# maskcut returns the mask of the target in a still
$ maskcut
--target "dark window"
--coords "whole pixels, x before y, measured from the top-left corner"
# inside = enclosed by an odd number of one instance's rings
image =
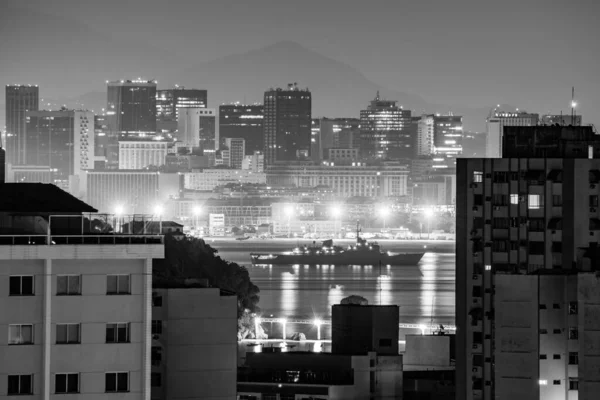
[[[545,220],[542,218],[530,218],[528,222],[529,222],[529,231],[534,232],[541,232],[545,231],[546,227]]]
[[[151,373],[151,387],[160,387],[162,386],[161,377],[161,373]]]
[[[8,375],[8,386],[7,395],[29,395],[33,394],[33,375]]]
[[[374,371],[370,371],[370,392],[373,393],[375,392],[376,388],[375,373]]]
[[[543,255],[545,251],[545,242],[529,242],[529,254],[534,255]]]
[[[492,225],[494,229],[508,229],[510,225],[510,219],[508,218],[493,218],[493,223]]]
[[[553,332],[555,334],[562,334],[562,330],[560,329],[554,329]]]
[[[392,339],[386,338],[381,338],[383,339],[379,339],[379,346],[382,347],[391,347],[392,345]]]
[[[481,297],[482,295],[482,290],[481,286],[473,286],[472,291],[472,296],[475,297]]]
[[[472,389],[475,390],[482,390],[483,386],[483,382],[482,379],[478,378],[473,380]]]
[[[539,332],[541,334],[547,334],[547,330],[545,329],[540,329]]]
[[[483,204],[483,195],[477,194],[475,195],[474,196],[474,205],[477,206],[482,206]]]
[[[554,360],[559,360],[561,359],[561,355],[559,354],[554,354],[553,357]]]
[[[578,302],[569,302],[569,315],[574,315],[578,314]]]
[[[476,344],[481,344],[483,340],[482,341],[483,334],[480,332],[473,332],[473,343]]]
[[[108,275],[107,278],[107,294],[130,294],[130,275]]]
[[[483,355],[473,355],[473,366],[477,366],[479,367],[483,366]]]
[[[492,244],[492,251],[497,252],[504,252],[508,251],[508,248],[507,241],[493,241]]]
[[[162,348],[159,346],[152,346],[151,351],[151,361],[152,365],[157,366],[162,362]]]
[[[56,324],[56,344],[76,344],[80,343],[80,324]]]
[[[157,294],[153,294],[152,299],[153,307],[162,307],[162,296],[161,296]]]
[[[569,330],[569,339],[572,340],[577,340],[578,338],[578,328],[576,327],[570,327]]]
[[[561,380],[553,380],[553,385],[561,385]]]
[[[553,195],[553,206],[562,206],[562,196],[560,195]]]
[[[568,360],[569,365],[578,365],[579,363],[578,356],[578,352],[569,352],[569,362]]]
[[[152,320],[151,333],[154,335],[158,335],[162,334],[162,321],[160,320]]]
[[[560,309],[560,304],[556,303],[553,303],[553,309]]]
[[[81,277],[77,275],[63,275],[61,276],[57,276],[57,295],[81,295]]]
[[[34,295],[34,281],[33,276],[10,276],[9,283],[9,295],[14,296],[21,296]]]
[[[547,358],[546,354],[540,354],[539,357],[540,360],[546,360]]]
[[[113,372],[111,373],[105,373],[105,392],[129,392],[129,374],[126,372]]]
[[[508,205],[508,201],[509,199],[508,195],[500,194],[495,194],[493,197],[493,205],[496,206],[504,206]]]
[[[589,198],[589,207],[598,207],[598,196],[596,195],[590,195]]]
[[[79,393],[79,374],[75,373],[68,374],[55,374],[55,393],[59,394],[68,393]]]
[[[569,378],[569,390],[573,390],[577,391],[578,389],[578,378]]]
[[[130,340],[130,323],[111,323],[106,325],[106,343],[128,343]]]
[[[544,310],[546,309],[546,305],[544,304],[539,304],[539,308],[540,310]]]
[[[507,183],[509,178],[509,173],[506,171],[498,171],[493,173],[493,182],[496,183]]]

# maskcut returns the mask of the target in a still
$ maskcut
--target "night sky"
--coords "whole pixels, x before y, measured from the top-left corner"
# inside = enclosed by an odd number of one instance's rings
[[[178,82],[177,71],[225,56],[263,47],[282,40],[294,41],[309,49],[355,68],[376,84],[390,89],[419,95],[429,102],[482,108],[503,102],[533,112],[568,112],[572,85],[585,120],[600,126],[600,30],[597,18],[600,14],[600,2],[592,0],[561,1],[533,0],[506,0],[494,3],[482,0],[354,1],[313,0],[293,1],[271,0],[236,1],[156,0],[0,0],[13,6],[0,13],[0,83],[39,83],[44,96],[58,98],[78,96],[91,91],[103,91],[105,79],[121,79],[117,74],[132,74],[137,64],[146,78],[158,78],[162,87]]]

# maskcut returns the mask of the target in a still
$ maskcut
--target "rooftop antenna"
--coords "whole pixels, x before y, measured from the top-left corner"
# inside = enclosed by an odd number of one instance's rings
[[[575,107],[576,109],[577,104],[574,98],[574,87],[572,87],[572,92],[571,111],[571,125],[575,125],[574,122],[574,121],[576,114]]]

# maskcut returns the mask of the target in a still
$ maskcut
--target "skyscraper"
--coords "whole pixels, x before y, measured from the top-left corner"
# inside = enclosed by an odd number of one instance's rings
[[[121,139],[146,137],[155,135],[156,131],[156,81],[147,81],[139,79],[107,82],[107,104],[106,113],[108,120],[107,168],[118,169],[118,140]]]
[[[226,138],[241,138],[245,140],[245,147],[246,155],[251,155],[256,151],[264,151],[263,127],[264,107],[260,104],[247,105],[235,103],[237,104],[219,105],[219,133],[221,145],[223,145]]]
[[[177,135],[177,139],[186,146],[191,147],[199,147],[203,150],[208,150],[213,151],[217,149],[218,145],[218,135],[216,121],[216,110],[212,108],[180,108],[179,113]]]
[[[37,85],[6,85],[6,141],[3,145],[7,152],[7,162],[13,164],[22,164],[24,161],[25,131],[25,111],[37,111],[39,108],[39,89]]]
[[[311,158],[317,162],[327,158],[328,149],[351,149],[359,147],[360,123],[360,119],[350,118],[338,118],[332,119],[326,118],[312,119],[311,138]]]
[[[207,91],[199,89],[186,89],[185,87],[176,85],[173,89],[157,90],[156,95],[156,105],[157,131],[165,133],[169,132],[173,132],[177,129],[178,123],[179,108],[187,107],[192,108],[207,108]]]
[[[503,153],[502,150],[502,141],[503,131],[505,126],[534,126],[538,124],[539,116],[538,114],[531,114],[524,112],[502,112],[493,110],[487,120],[487,133],[486,154],[488,158],[500,158]]]
[[[442,161],[437,161],[448,167],[454,167],[455,159],[462,154],[462,140],[463,136],[462,129],[462,116],[430,114],[422,116],[418,124],[417,135],[417,156],[433,156]]]
[[[597,260],[588,261],[600,244],[600,140],[590,127],[570,127],[550,126],[504,127],[503,159],[459,159],[457,174],[456,311],[457,329],[456,365],[457,399],[535,399],[596,398],[598,389],[597,353],[600,343],[596,321],[600,320],[600,288],[595,274],[585,273],[598,268]]]
[[[54,182],[63,189],[70,190],[69,184],[71,177],[78,176],[83,170],[94,169],[94,114],[89,111],[63,110],[57,111],[30,111],[25,113],[26,125],[26,135],[23,165],[52,168]]]
[[[242,162],[245,156],[245,140],[240,138],[225,138],[225,145],[229,151],[229,159],[230,167],[237,169],[242,169]]]
[[[413,157],[413,140],[410,129],[411,121],[411,111],[402,109],[396,105],[397,101],[386,100],[382,100],[378,92],[376,97],[365,110],[361,110],[360,115],[360,126],[361,150],[364,157],[373,158],[407,159]]]
[[[311,115],[312,101],[311,92],[307,89],[299,89],[296,83],[288,85],[287,90],[279,88],[266,91],[264,95],[264,132],[265,160],[267,164],[272,164],[277,161],[288,161],[308,158],[310,152],[311,138]]]

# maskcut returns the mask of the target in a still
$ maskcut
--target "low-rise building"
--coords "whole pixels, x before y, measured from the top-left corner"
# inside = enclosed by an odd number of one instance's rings
[[[124,170],[137,170],[144,169],[150,166],[159,167],[165,164],[165,158],[167,154],[167,147],[168,143],[164,141],[149,140],[145,141],[119,141],[119,169]]]
[[[206,169],[199,171],[184,173],[184,188],[188,190],[211,191],[217,187],[232,183],[262,184],[266,183],[266,174],[249,170],[242,170],[219,168],[213,169]]]

